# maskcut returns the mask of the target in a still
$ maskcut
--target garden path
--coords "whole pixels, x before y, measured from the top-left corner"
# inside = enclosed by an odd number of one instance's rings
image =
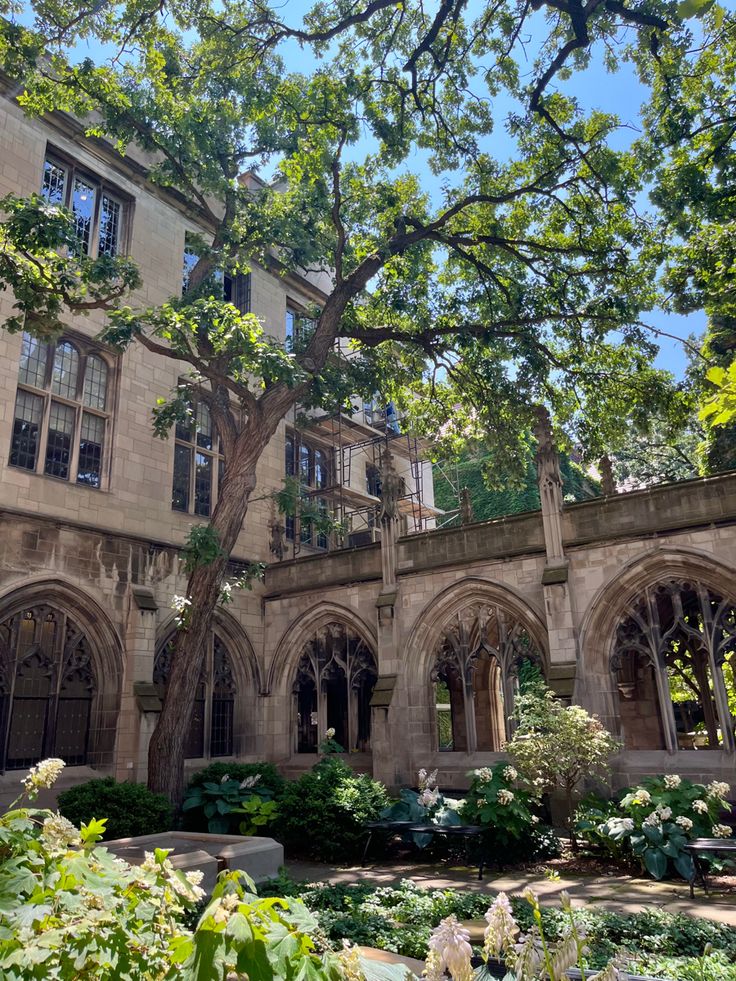
[[[501,890],[511,895],[520,895],[528,886],[534,890],[543,905],[558,905],[560,892],[567,890],[575,905],[593,905],[621,913],[632,913],[659,907],[671,913],[681,912],[722,922],[736,926],[736,895],[713,894],[707,898],[697,886],[695,899],[690,901],[687,882],[660,882],[621,875],[563,877],[551,879],[534,872],[507,871],[498,873],[491,869],[486,872],[483,882],[477,880],[477,869],[441,864],[398,862],[361,866],[337,867],[313,862],[287,861],[286,869],[290,877],[297,881],[350,884],[394,885],[407,878],[423,888],[456,888],[474,892],[488,892],[490,896]]]

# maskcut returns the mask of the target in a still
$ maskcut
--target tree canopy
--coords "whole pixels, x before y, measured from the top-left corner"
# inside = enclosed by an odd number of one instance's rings
[[[632,60],[669,117],[689,102],[689,67],[734,29],[733,19],[708,2],[663,0],[350,0],[272,5],[265,0],[144,0],[87,4],[34,0],[19,19],[4,0],[10,18],[0,24],[0,67],[14,80],[19,104],[29,115],[64,110],[83,120],[89,135],[110,141],[123,155],[132,144],[149,155],[149,180],[187,199],[202,229],[186,293],[152,309],[140,301],[138,269],[127,256],[85,260],[74,245],[70,215],[38,196],[1,202],[8,218],[0,234],[0,283],[14,293],[16,310],[6,327],[58,334],[67,312],[105,311],[104,339],[119,348],[139,343],[152,355],[188,364],[189,374],[154,415],[161,436],[190,411],[195,397],[209,406],[226,462],[214,514],[190,551],[190,616],[177,635],[166,702],[151,744],[152,786],[176,795],[182,772],[183,735],[214,606],[255,484],[256,463],[282,418],[295,405],[349,408],[351,395],[379,395],[402,408],[410,425],[454,451],[471,439],[492,445],[499,468],[524,467],[536,403],[552,408],[561,440],[575,441],[595,460],[636,422],[677,399],[670,376],[652,366],[656,346],[643,318],[660,299],[657,271],[668,256],[660,212],[672,224],[663,195],[654,214],[641,204],[655,170],[682,166],[674,148],[698,139],[686,126],[660,137],[655,107],[643,141],[621,147],[621,119],[607,111],[584,111],[567,81],[596,61]],[[266,334],[258,319],[223,301],[216,277],[246,270],[254,262],[279,272],[323,271],[333,283],[310,328],[292,346]],[[335,342],[352,355],[337,364]]]

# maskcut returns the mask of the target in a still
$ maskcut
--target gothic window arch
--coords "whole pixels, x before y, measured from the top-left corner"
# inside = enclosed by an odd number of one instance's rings
[[[234,752],[234,723],[237,688],[234,676],[231,655],[224,641],[216,632],[212,631],[199,681],[185,749],[185,759],[231,756]],[[171,635],[159,649],[154,662],[153,682],[157,685],[162,699],[165,695],[170,669],[170,660],[176,635]]]
[[[71,616],[62,610],[46,604],[40,604],[19,611],[0,622],[0,765],[3,770],[26,768],[49,756],[61,757],[68,765],[81,765],[88,762],[93,707],[98,686],[91,646],[85,633]]]
[[[617,625],[610,664],[618,695],[621,730],[626,749],[664,749],[669,750],[697,748],[734,750],[734,716],[736,712],[736,603],[697,580],[672,579],[649,587],[634,598]]]
[[[371,649],[357,632],[344,623],[333,622],[320,629],[304,646],[298,665],[293,692],[296,717],[296,752],[316,753],[328,727],[335,729],[335,740],[347,751],[366,751],[370,749],[370,700],[378,674],[375,657]]]
[[[541,667],[542,659],[541,652],[524,624],[510,612],[496,605],[481,602],[464,608],[454,615],[445,626],[435,650],[431,679],[433,685],[438,747],[440,751],[471,752],[497,752],[502,750],[508,738],[515,691],[518,687],[519,669],[525,661]]]

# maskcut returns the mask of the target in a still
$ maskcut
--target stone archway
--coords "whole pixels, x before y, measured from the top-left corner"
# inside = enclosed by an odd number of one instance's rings
[[[87,764],[108,767],[113,764],[124,661],[121,640],[102,608],[82,591],[54,580],[40,580],[12,590],[0,599],[0,754],[3,768],[25,768],[47,756],[58,755],[70,765]]]

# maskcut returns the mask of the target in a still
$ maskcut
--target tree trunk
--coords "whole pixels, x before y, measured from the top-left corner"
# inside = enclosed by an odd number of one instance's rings
[[[255,457],[244,462],[236,461],[234,472],[226,471],[210,526],[217,532],[221,553],[214,562],[194,568],[188,579],[187,597],[192,603],[187,609],[187,625],[178,631],[173,652],[163,708],[149,745],[148,762],[148,785],[151,790],[165,794],[178,808],[183,794],[184,749],[215,611],[227,562],[240,532],[248,507],[249,498],[255,486]]]
[[[574,808],[573,791],[573,787],[566,787],[567,814],[571,845],[573,853],[577,854],[579,847],[575,832]]]

